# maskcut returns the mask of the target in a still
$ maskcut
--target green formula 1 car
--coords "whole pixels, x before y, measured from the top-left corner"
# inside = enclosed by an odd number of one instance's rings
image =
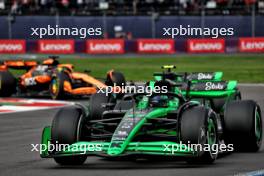
[[[167,92],[159,93],[154,93],[148,97],[145,93],[138,93],[130,95],[125,95],[121,100],[117,100],[114,96],[107,96],[103,93],[98,93],[91,96],[89,109],[79,105],[62,108],[57,114],[54,119],[51,126],[44,128],[42,138],[42,146],[57,145],[63,145],[63,148],[45,147],[41,152],[41,157],[46,158],[53,158],[58,164],[65,165],[78,165],[84,163],[88,155],[94,155],[106,157],[120,157],[130,155],[134,155],[134,157],[158,156],[183,157],[187,162],[204,163],[211,163],[216,159],[219,152],[238,150],[249,151],[254,152],[259,150],[262,139],[262,125],[261,112],[259,107],[254,101],[248,100],[229,101],[225,106],[223,116],[216,113],[211,106],[210,99],[229,95],[232,89],[232,85],[226,86],[230,88],[218,90],[204,91],[201,97],[201,90],[191,89],[196,85],[188,86],[184,95],[176,83],[169,80],[163,79],[154,83],[154,87],[166,87]]]

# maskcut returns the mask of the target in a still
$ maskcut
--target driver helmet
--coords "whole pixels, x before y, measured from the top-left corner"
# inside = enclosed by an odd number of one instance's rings
[[[166,107],[168,102],[167,96],[161,95],[157,95],[159,96],[156,96],[150,99],[150,106],[155,107]]]

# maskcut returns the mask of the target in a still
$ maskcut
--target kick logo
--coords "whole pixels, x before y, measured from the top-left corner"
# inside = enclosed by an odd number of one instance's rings
[[[207,82],[206,85],[205,90],[223,90],[224,89],[224,85],[223,85],[220,83]]]
[[[198,80],[207,80],[212,79],[213,76],[211,74],[199,73],[198,74]]]

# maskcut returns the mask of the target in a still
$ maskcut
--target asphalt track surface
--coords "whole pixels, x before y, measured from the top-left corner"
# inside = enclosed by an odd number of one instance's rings
[[[54,110],[47,110],[31,112],[27,112],[12,114],[0,114],[0,175],[4,176],[23,175],[27,176],[31,175],[36,176],[49,176],[54,175],[69,176],[73,175],[76,176],[80,175],[99,176],[103,175],[108,176],[117,176],[121,175],[129,176],[142,175],[147,176],[188,175],[202,176],[209,175],[232,175],[264,169],[264,145],[259,153],[235,153],[219,158],[214,164],[201,166],[197,165],[187,165],[184,161],[170,160],[146,160],[134,161],[128,160],[110,161],[102,158],[94,157],[88,157],[88,158],[84,165],[75,167],[63,167],[59,166],[51,159],[41,159],[37,152],[31,152],[31,144],[35,144],[40,143],[41,134],[43,127],[50,124],[54,115],[57,110],[53,109]],[[243,86],[241,88],[243,99],[254,99],[259,103],[262,109],[264,109],[264,86]],[[87,102],[87,100],[83,100],[82,102]]]

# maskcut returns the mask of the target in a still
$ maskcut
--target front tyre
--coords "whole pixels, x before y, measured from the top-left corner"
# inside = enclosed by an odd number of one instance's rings
[[[102,115],[104,111],[109,110],[109,108],[105,106],[108,103],[115,103],[115,99],[112,95],[112,94],[107,95],[106,93],[97,93],[92,95],[89,102],[89,106],[90,118],[93,120],[100,120],[102,119]]]
[[[51,142],[54,144],[72,144],[80,140],[82,135],[83,119],[84,113],[83,113],[81,108],[74,106],[70,106],[72,107],[65,107],[59,110],[53,120],[51,130]],[[82,155],[78,156],[72,156],[54,157],[55,162],[61,165],[80,165],[84,163],[87,157],[88,156]]]
[[[180,138],[183,144],[192,144],[196,145],[197,143],[197,152],[196,150],[197,156],[193,158],[187,158],[186,162],[190,163],[201,164],[209,164],[214,162],[217,157],[218,153],[218,151],[214,151],[215,146],[218,145],[217,122],[216,115],[213,111],[209,110],[202,106],[195,106],[183,112],[181,117],[180,134]]]

